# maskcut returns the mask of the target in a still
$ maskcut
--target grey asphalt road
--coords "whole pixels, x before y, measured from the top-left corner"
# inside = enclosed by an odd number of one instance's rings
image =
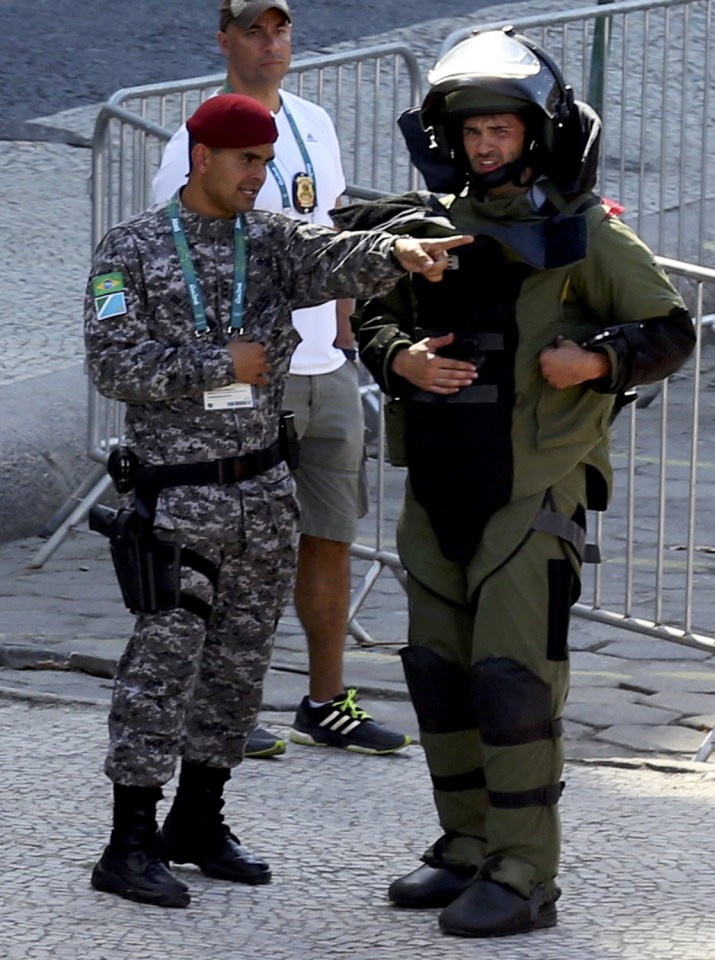
[[[0,88],[3,92],[0,139],[13,139],[13,129],[23,121],[104,100],[119,88],[214,73],[223,68],[213,37],[218,25],[219,0],[125,0],[120,4],[104,0],[89,3],[70,0],[0,0]],[[314,52],[325,46],[442,17],[469,15],[491,4],[494,0],[440,0],[439,6],[429,0],[330,0],[295,0],[294,52]]]

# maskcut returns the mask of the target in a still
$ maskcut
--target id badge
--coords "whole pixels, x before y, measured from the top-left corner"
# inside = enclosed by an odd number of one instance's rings
[[[211,410],[245,409],[254,407],[253,387],[249,384],[243,383],[235,383],[228,386],[204,392],[204,409]]]
[[[295,175],[293,182],[293,202],[296,209],[299,213],[305,214],[313,212],[316,206],[316,196],[315,185],[313,177],[304,172]]]

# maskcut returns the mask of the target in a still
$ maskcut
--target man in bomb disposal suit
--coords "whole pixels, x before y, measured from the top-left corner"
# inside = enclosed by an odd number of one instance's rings
[[[123,491],[134,491],[110,527],[113,555],[125,601],[138,614],[134,632],[119,662],[109,720],[110,742],[104,770],[115,785],[112,839],[91,874],[94,887],[134,900],[174,908],[189,904],[189,890],[169,871],[168,862],[195,863],[208,876],[255,885],[270,881],[269,865],[241,845],[222,820],[223,791],[253,729],[276,626],[292,590],[297,538],[297,514],[289,438],[279,438],[281,400],[296,335],[291,323],[291,310],[334,298],[383,294],[409,269],[439,281],[448,261],[446,250],[471,238],[429,243],[382,234],[346,234],[253,209],[278,133],[269,109],[245,96],[224,93],[205,102],[189,120],[191,168],[188,183],[179,194],[110,230],[96,250],[86,298],[85,335],[89,372],[100,393],[126,404],[127,450],[109,468]],[[180,755],[182,762],[177,793],[160,835],[156,823],[156,805]]]
[[[421,867],[392,883],[388,897],[402,907],[445,907],[438,920],[443,933],[472,937],[500,936],[555,925],[560,838],[557,806],[562,790],[563,754],[561,720],[570,675],[567,636],[570,607],[579,594],[587,509],[605,510],[610,495],[609,426],[628,389],[666,377],[681,365],[694,347],[694,329],[683,302],[641,242],[593,192],[600,120],[587,105],[576,103],[549,55],[510,29],[477,34],[450,50],[429,75],[431,86],[421,109],[400,119],[412,156],[431,188],[452,196],[410,195],[345,213],[337,222],[353,226],[382,224],[416,233],[418,220],[434,234],[451,229],[475,235],[474,245],[455,250],[443,282],[433,290],[418,277],[403,279],[387,297],[367,303],[357,321],[361,357],[390,398],[387,414],[389,446],[408,468],[406,495],[398,527],[398,550],[408,573],[409,641],[403,655],[405,673],[418,719],[443,835],[425,853]]]

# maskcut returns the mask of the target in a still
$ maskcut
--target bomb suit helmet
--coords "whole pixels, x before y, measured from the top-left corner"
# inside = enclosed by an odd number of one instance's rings
[[[580,175],[585,154],[584,145],[588,143],[591,177],[594,181],[601,121],[587,104],[575,103],[572,88],[567,84],[554,60],[537,44],[509,27],[500,30],[478,32],[457,44],[442,57],[428,75],[430,86],[420,109],[421,126],[429,137],[434,160],[451,162],[460,174],[486,188],[513,180],[518,184],[525,168],[530,167],[537,173],[555,174],[570,183]],[[479,177],[471,172],[462,144],[462,125],[466,116],[518,112],[527,126],[523,156],[513,164],[485,177]]]

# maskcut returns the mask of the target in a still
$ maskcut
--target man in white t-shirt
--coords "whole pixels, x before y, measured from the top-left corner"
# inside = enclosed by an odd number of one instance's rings
[[[349,322],[353,302],[342,301],[294,311],[293,322],[302,339],[293,356],[283,408],[293,411],[301,443],[300,466],[294,471],[301,511],[298,565],[294,603],[307,637],[309,657],[309,693],[300,703],[289,739],[297,743],[340,747],[369,754],[389,754],[408,746],[410,737],[384,728],[356,704],[356,690],[344,688],[343,657],[350,592],[350,545],[355,536],[358,519],[368,511],[364,458],[364,426],[353,337]],[[346,186],[337,137],[331,119],[323,108],[280,88],[290,65],[292,15],[285,0],[222,0],[218,44],[227,61],[226,90],[256,98],[274,113],[279,134],[273,162],[255,207],[276,211],[316,224],[332,224],[328,211],[339,203]],[[166,201],[185,183],[188,172],[189,137],[184,124],[169,141],[154,182],[154,200]],[[284,752],[286,744],[259,726],[249,740],[245,756],[270,756]]]

